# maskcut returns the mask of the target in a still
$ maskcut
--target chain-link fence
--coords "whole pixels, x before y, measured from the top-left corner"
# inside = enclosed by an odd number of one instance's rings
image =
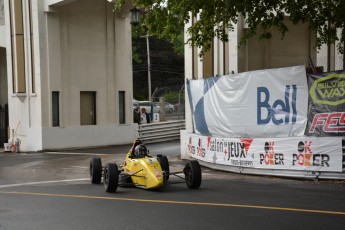
[[[160,121],[179,120],[184,120],[185,118],[185,97],[184,84],[182,87],[178,89],[172,90],[168,87],[156,88],[154,92],[153,91],[152,99],[154,103],[158,106],[159,106],[160,114]]]
[[[272,57],[271,59],[270,68],[277,68],[293,66],[298,65],[303,65],[307,68],[308,72],[311,72],[312,65],[316,68],[318,72],[327,72],[336,70],[340,70],[344,69],[344,63],[343,65],[344,60],[342,55],[337,55],[339,56],[329,58],[328,60],[327,56],[319,56],[316,58],[309,58],[305,56],[296,57],[282,56]]]
[[[328,58],[325,56],[321,57],[318,57],[315,65],[320,66],[322,66],[324,71],[326,72],[336,70],[340,70],[344,69],[343,58],[342,56],[335,57],[331,57],[328,61]],[[330,65],[329,67],[328,69],[328,64]]]

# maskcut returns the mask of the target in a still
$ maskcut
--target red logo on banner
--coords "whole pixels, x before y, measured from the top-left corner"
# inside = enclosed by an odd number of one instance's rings
[[[338,112],[334,113],[322,113],[316,114],[314,118],[311,126],[309,130],[309,133],[314,133],[316,128],[319,126],[322,127],[322,131],[326,133],[337,132],[345,132],[345,112]]]
[[[211,137],[212,136],[208,136],[207,139],[207,149],[210,149]]]
[[[193,154],[193,148],[192,141],[192,137],[189,137],[189,143],[188,148],[189,146],[188,150],[189,148],[189,153],[192,154]]]
[[[242,144],[244,145],[244,148],[246,152],[246,155],[248,155],[248,151],[253,140],[254,139],[244,138],[242,139],[240,139]]]

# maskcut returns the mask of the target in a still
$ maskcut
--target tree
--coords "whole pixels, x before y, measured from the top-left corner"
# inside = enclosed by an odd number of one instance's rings
[[[158,38],[155,36],[149,36],[151,65],[150,64],[151,76],[151,83],[152,89],[161,88],[167,88],[172,91],[179,90],[184,83],[184,55],[183,48],[184,50],[183,35],[183,29],[182,27],[180,33],[177,37],[174,42],[166,38]],[[144,25],[138,24],[140,25],[132,26],[132,42],[133,76],[133,97],[139,100],[147,100],[147,91],[148,85],[147,72],[148,68],[147,63],[147,51],[146,40],[144,37],[147,33],[146,29]]]
[[[167,88],[172,91],[178,91],[184,83],[184,55],[179,54],[174,51],[174,47],[168,39],[160,39],[154,36],[150,36],[149,42],[150,42],[151,71],[151,79],[152,89],[159,88]],[[146,39],[145,39],[138,36],[133,38],[132,43],[136,50],[133,56],[133,96],[138,100],[148,100],[147,90],[148,86],[147,75],[147,60]]]
[[[223,41],[228,41],[228,31],[234,30],[234,26],[238,21],[239,17],[243,17],[249,28],[242,37],[239,46],[245,44],[247,40],[255,35],[260,27],[264,30],[259,36],[260,39],[268,39],[272,36],[270,32],[272,28],[279,31],[283,37],[288,30],[284,16],[289,15],[291,20],[294,24],[301,23],[308,23],[310,31],[319,34],[316,41],[319,48],[322,44],[332,44],[336,41],[340,41],[338,49],[342,54],[344,50],[345,34],[345,0],[192,0],[133,0],[137,7],[144,8],[146,12],[143,23],[145,24],[151,34],[161,37],[169,37],[174,41],[179,33],[181,28],[192,19],[191,14],[194,17],[198,15],[198,19],[187,31],[189,38],[187,42],[192,45],[201,48],[201,55],[211,47],[212,39],[216,37]],[[126,0],[115,0],[115,8],[119,10]],[[337,33],[337,29],[342,29],[340,36]]]

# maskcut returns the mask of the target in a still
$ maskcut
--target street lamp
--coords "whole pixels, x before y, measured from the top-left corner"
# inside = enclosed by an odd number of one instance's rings
[[[149,39],[149,35],[147,34],[144,36],[140,36],[143,37],[146,39],[147,51],[147,60],[148,70],[147,68],[148,74],[148,91],[149,101],[153,102],[152,101],[152,100],[151,91],[152,93],[151,86],[151,67],[150,54]]]
[[[139,23],[139,10],[136,8],[134,8],[130,10],[131,18],[130,16],[130,21],[131,25],[138,25]]]
[[[148,72],[148,95],[149,101],[153,102],[152,101],[151,92],[152,92],[151,87],[151,72],[150,55],[149,38],[148,32],[145,36],[140,36],[143,37],[146,39],[147,51],[147,58],[148,68],[147,66]],[[134,26],[139,24],[139,15],[140,13],[138,9],[134,7],[134,8],[130,10],[131,16],[130,21],[131,25],[135,25]]]

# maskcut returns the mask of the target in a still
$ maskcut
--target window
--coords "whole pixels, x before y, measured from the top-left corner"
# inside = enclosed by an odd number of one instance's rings
[[[52,126],[54,127],[58,127],[60,126],[59,119],[59,92],[54,91],[53,93],[52,91]]]
[[[125,124],[125,91],[119,91],[119,123],[121,124]]]
[[[34,45],[33,32],[33,28],[32,11],[32,0],[30,0],[28,1],[29,7],[29,11],[30,29],[30,42],[31,62],[31,73],[32,89],[31,89],[33,94],[34,93],[36,92],[35,83],[35,67],[34,63],[35,59],[34,52]]]
[[[11,25],[12,56],[13,60],[12,66],[15,67],[13,70],[15,74],[13,76],[13,93],[26,93],[25,67],[25,63],[24,36],[23,15],[23,11],[22,0],[14,0],[12,5],[10,0],[10,18],[11,22],[10,27]]]
[[[96,92],[95,92],[84,91],[80,92],[80,121],[81,125],[96,125]]]

